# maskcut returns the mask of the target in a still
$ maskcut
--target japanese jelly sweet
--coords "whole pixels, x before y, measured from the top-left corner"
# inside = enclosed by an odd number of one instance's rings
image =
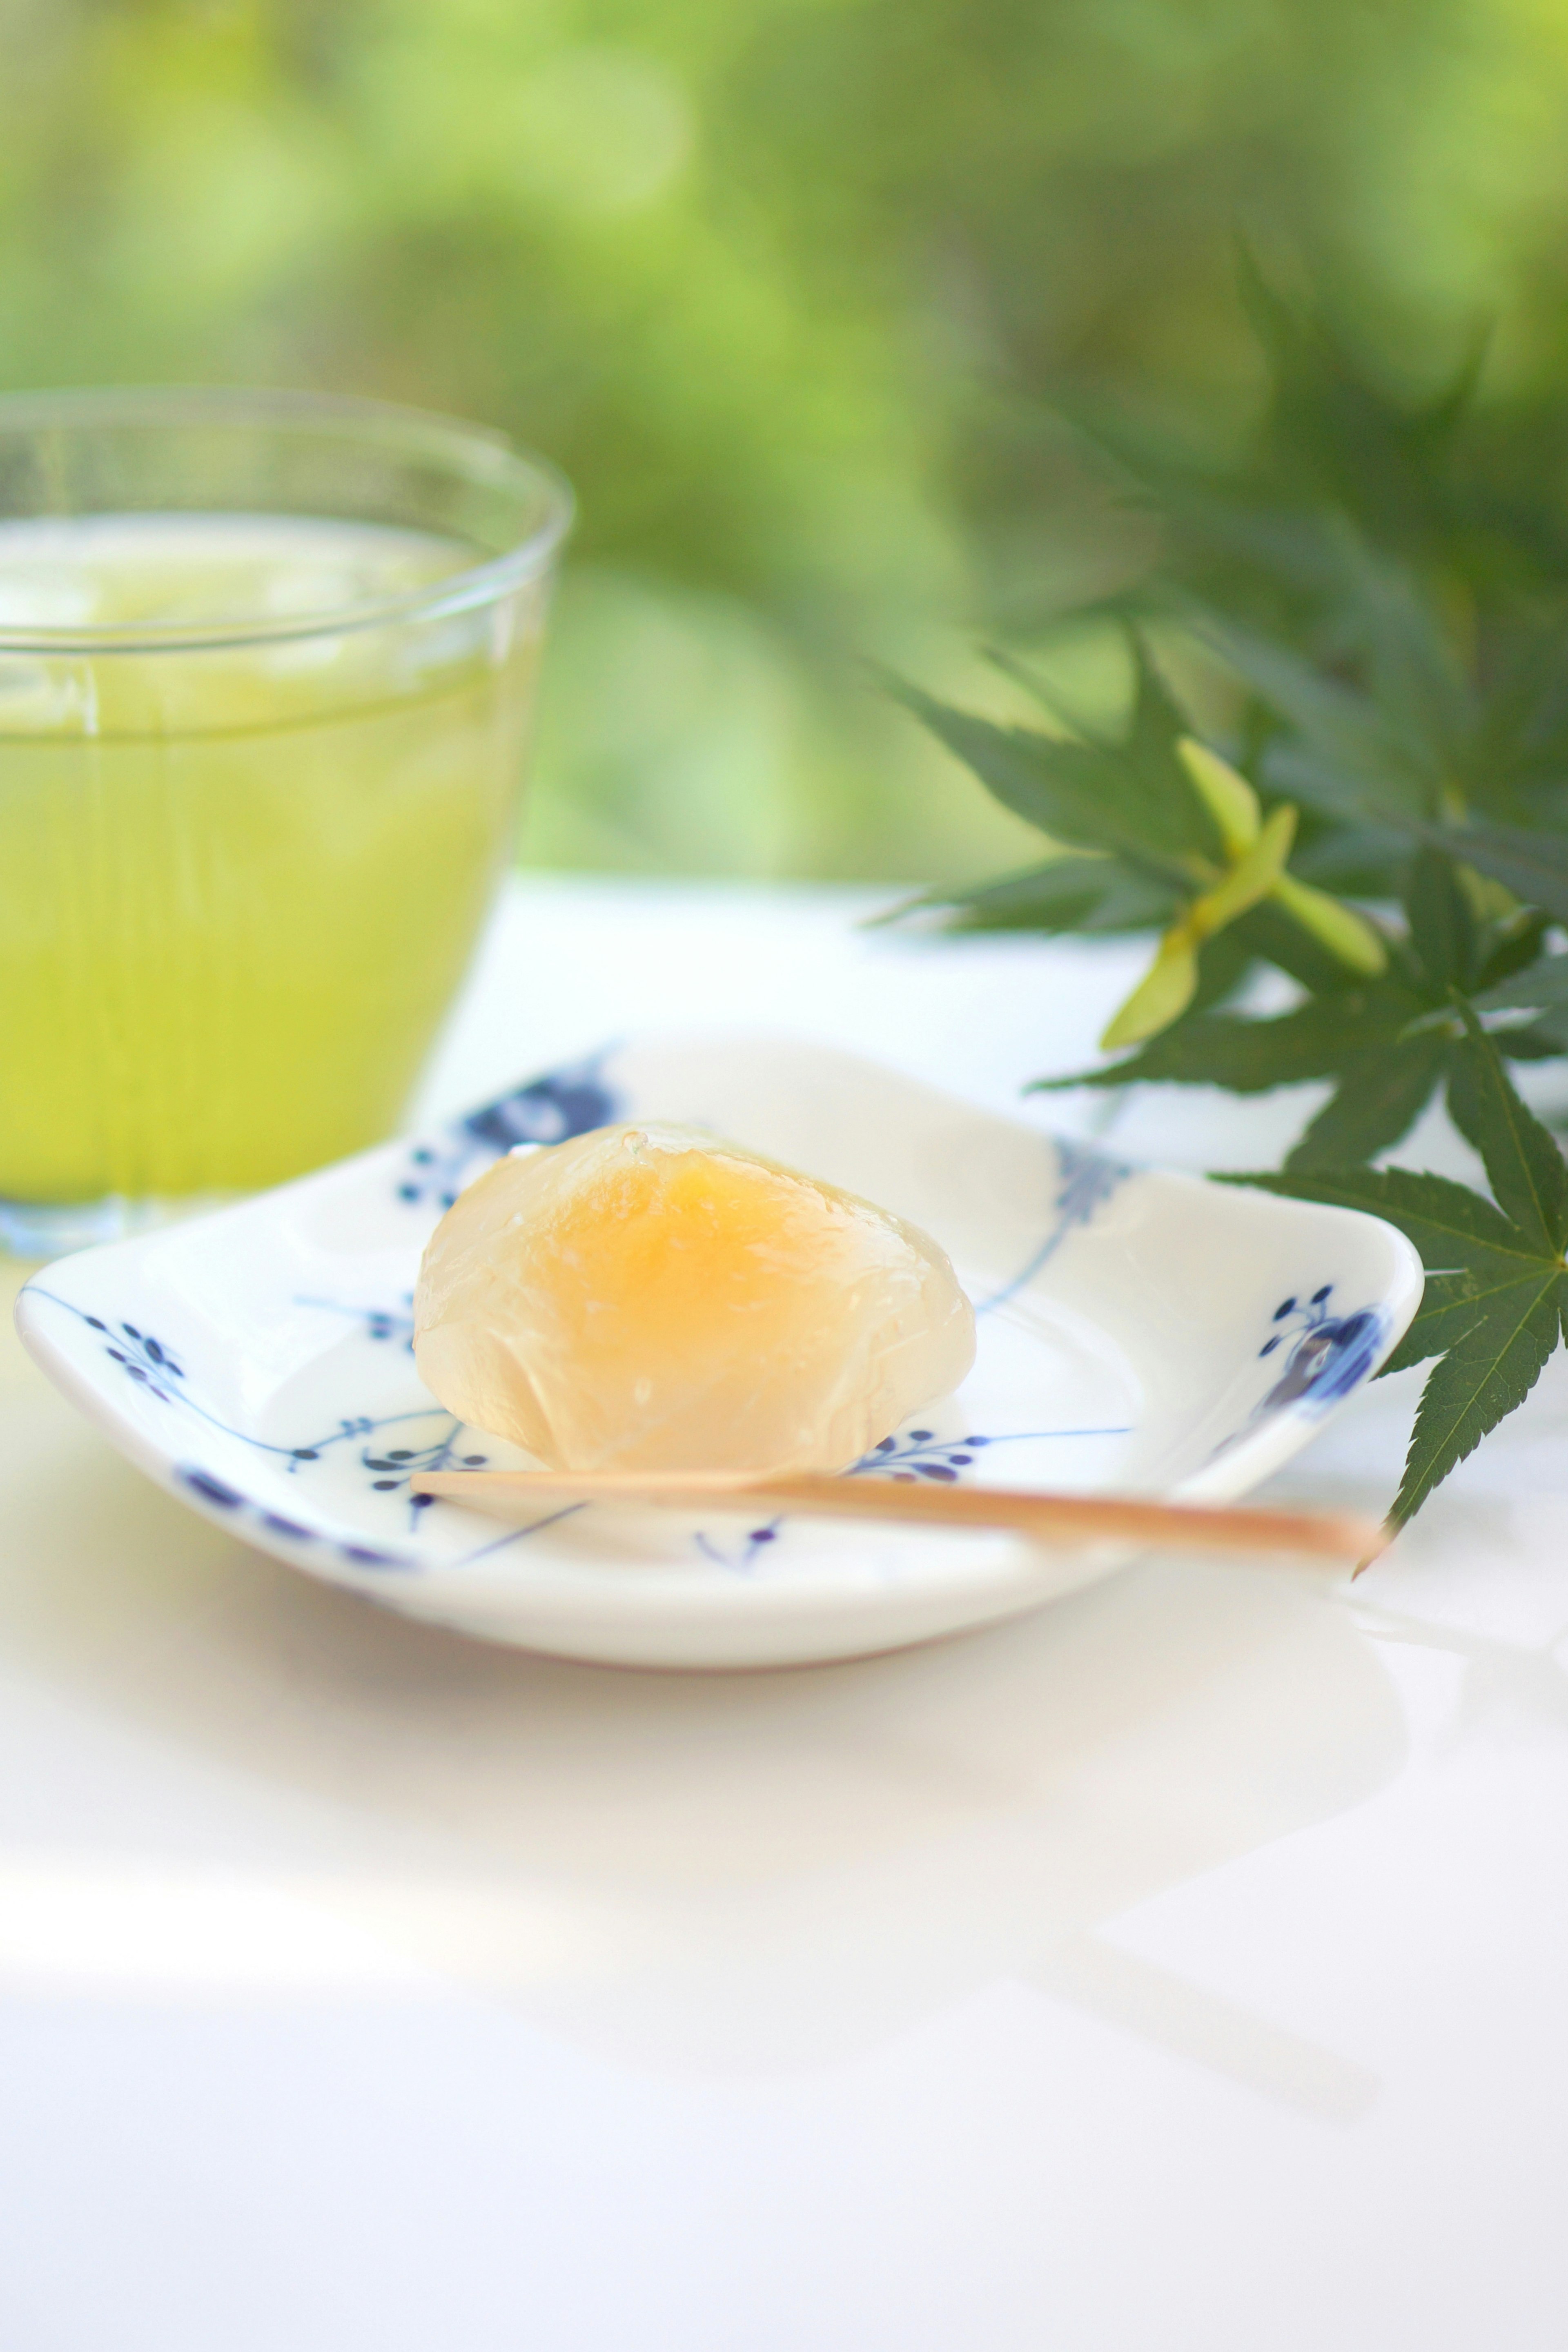
[[[973,1314],[942,1249],[924,1233],[864,1201],[740,1148],[677,1126],[616,1126],[503,1159],[461,1194],[430,1239],[415,1294],[415,1353],[421,1378],[444,1405],[468,1424],[511,1441],[550,1468],[578,1470],[843,1469],[968,1371],[974,1353]]]

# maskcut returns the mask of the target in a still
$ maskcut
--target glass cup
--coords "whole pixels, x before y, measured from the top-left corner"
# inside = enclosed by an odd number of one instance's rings
[[[0,399],[0,1244],[34,1256],[107,1236],[195,1200],[267,1185],[375,1141],[393,1129],[466,965],[509,851],[552,569],[572,510],[562,478],[486,431],[370,402],[251,394],[103,392]]]

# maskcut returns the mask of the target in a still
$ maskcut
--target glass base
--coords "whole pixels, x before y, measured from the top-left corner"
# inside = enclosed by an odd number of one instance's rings
[[[213,1192],[200,1195],[144,1199],[111,1195],[91,1202],[48,1203],[28,1202],[0,1196],[0,1254],[29,1262],[47,1261],[100,1244],[120,1240],[164,1226],[227,1204],[241,1194]]]

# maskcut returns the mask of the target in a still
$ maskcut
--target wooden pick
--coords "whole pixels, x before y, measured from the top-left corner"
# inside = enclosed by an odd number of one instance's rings
[[[760,1512],[894,1522],[934,1529],[998,1529],[1062,1547],[1107,1542],[1280,1555],[1331,1561],[1363,1561],[1382,1547],[1383,1534],[1377,1524],[1351,1514],[1321,1514],[1022,1490],[803,1474],[772,1475],[726,1472],[652,1474],[473,1471],[417,1473],[411,1481],[414,1493],[441,1497],[505,1519],[526,1519],[538,1510],[576,1502]]]

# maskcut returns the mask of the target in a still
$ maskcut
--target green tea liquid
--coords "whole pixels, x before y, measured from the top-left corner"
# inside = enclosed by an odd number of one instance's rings
[[[316,618],[429,587],[476,560],[470,549],[420,534],[287,518],[128,516],[0,524],[0,627],[224,622],[310,616],[310,635],[195,649],[0,656],[0,1197],[44,1204],[187,1194],[265,1185],[370,1143],[392,1129],[466,962],[507,848],[540,627],[536,590],[480,610],[351,628]]]

